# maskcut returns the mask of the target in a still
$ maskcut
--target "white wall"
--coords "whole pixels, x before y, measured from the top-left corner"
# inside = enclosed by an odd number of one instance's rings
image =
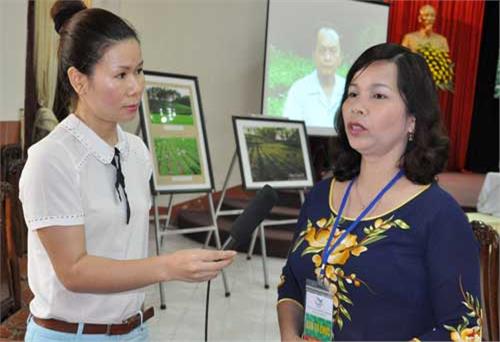
[[[261,0],[129,0],[94,0],[94,5],[104,7],[116,11],[133,24],[141,37],[145,69],[193,75],[198,76],[200,88],[216,190],[220,190],[235,147],[231,116],[260,112],[261,85],[262,85],[267,0]],[[229,186],[241,183],[239,168],[235,166]],[[175,196],[176,203],[194,196]]]
[[[0,0],[0,121],[15,121],[19,120],[19,109],[24,107],[25,66],[26,52],[26,41],[27,29],[26,25],[27,17],[27,0]]]
[[[142,43],[145,69],[193,75],[198,76],[216,190],[220,190],[235,147],[231,116],[259,112],[263,71],[266,10],[268,0],[94,0],[93,5],[111,10],[128,20],[138,30]],[[26,16],[27,0],[0,0],[0,35],[1,39],[0,68],[1,120],[18,120],[18,109],[24,105],[24,77],[26,34]],[[238,165],[237,165],[230,180],[229,187],[241,183]],[[175,203],[200,195],[193,196],[176,196]]]

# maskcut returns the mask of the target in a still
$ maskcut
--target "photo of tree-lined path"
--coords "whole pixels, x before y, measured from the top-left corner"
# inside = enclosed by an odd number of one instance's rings
[[[147,96],[150,114],[150,119],[153,124],[184,125],[193,125],[193,120],[191,99],[189,95],[182,95],[179,90],[173,88],[151,87],[147,89]]]
[[[244,133],[245,139],[248,149],[252,177],[255,182],[267,181],[306,180],[306,172],[301,147],[299,130],[294,128],[284,128],[260,127],[258,128],[245,128]]]
[[[197,142],[195,138],[184,138],[177,137],[173,138],[154,138],[155,148],[160,176],[196,175],[201,175],[201,168],[198,150],[197,146]]]

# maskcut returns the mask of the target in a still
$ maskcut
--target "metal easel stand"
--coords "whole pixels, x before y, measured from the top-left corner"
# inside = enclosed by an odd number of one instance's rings
[[[251,260],[257,236],[260,232],[260,238],[263,268],[265,288],[268,290],[269,286],[267,264],[267,252],[265,238],[264,227],[266,226],[290,224],[296,223],[298,219],[284,219],[280,220],[264,220],[252,234],[252,238],[247,255],[247,260]],[[222,204],[224,200],[229,179],[234,167],[238,154],[236,150],[235,150],[223,184],[222,193],[215,212],[215,217],[238,215],[242,213],[243,209],[229,210],[221,210]],[[304,201],[304,190],[299,190],[301,205]],[[204,244],[207,245],[210,239],[211,233],[210,231]]]
[[[221,196],[217,205],[215,212],[215,218],[217,219],[221,216],[228,216],[239,215],[244,211],[242,209],[228,210],[221,210],[222,205],[224,200],[227,189],[228,182],[236,161],[237,153],[236,149],[231,160],[229,168],[224,181]],[[208,233],[205,243],[207,247],[211,237],[212,232]]]
[[[209,209],[212,225],[191,228],[179,229],[171,229],[175,227],[169,225],[172,211],[173,193],[169,194],[170,197],[168,203],[168,213],[166,216],[165,229],[160,229],[160,217],[156,197],[161,193],[154,193],[152,197],[154,210],[155,232],[156,254],[160,256],[160,247],[163,242],[163,237],[169,235],[189,234],[203,232],[208,232],[209,237],[207,238],[208,242],[213,232],[215,233],[215,241],[217,249],[221,250],[221,245],[220,236],[218,230],[213,201],[212,192],[207,192],[209,204]],[[164,293],[164,282],[159,282],[160,300],[161,302],[160,309],[166,309]],[[221,270],[225,292],[225,296],[230,297],[230,292],[225,272]]]
[[[283,225],[288,224],[293,224],[297,223],[298,219],[281,219],[279,220],[265,220],[259,225],[259,229],[255,230],[252,235],[252,238],[247,255],[247,260],[250,260],[252,257],[256,241],[257,235],[260,234],[260,239],[262,258],[264,277],[264,286],[267,290],[269,287],[268,271],[266,262],[267,260],[267,249],[265,239],[265,234],[264,227],[267,226]],[[304,190],[299,190],[301,205],[304,203]]]

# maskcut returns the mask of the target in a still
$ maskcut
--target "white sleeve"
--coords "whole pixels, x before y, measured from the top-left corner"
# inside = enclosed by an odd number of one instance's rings
[[[20,179],[19,197],[22,203],[25,218],[28,228],[32,230],[50,226],[64,226],[84,224],[84,216],[80,192],[79,177],[74,160],[62,145],[58,146],[54,143],[45,141],[35,145],[28,151],[28,158]]]

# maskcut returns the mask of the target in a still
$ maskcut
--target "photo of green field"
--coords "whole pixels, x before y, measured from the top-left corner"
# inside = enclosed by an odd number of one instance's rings
[[[194,138],[185,138],[176,137],[172,138],[155,138],[154,141],[159,172],[160,176],[198,175],[201,175],[201,168],[197,144],[197,140]]]
[[[183,125],[193,125],[192,104],[190,96],[187,94],[183,94],[178,90],[174,88],[150,87],[146,90],[148,102],[150,118],[152,124]]]
[[[272,181],[301,180],[306,179],[306,171],[300,141],[299,129],[293,128],[257,127],[259,128],[245,128],[244,131],[245,140],[248,148],[249,160],[253,181],[257,182]]]

